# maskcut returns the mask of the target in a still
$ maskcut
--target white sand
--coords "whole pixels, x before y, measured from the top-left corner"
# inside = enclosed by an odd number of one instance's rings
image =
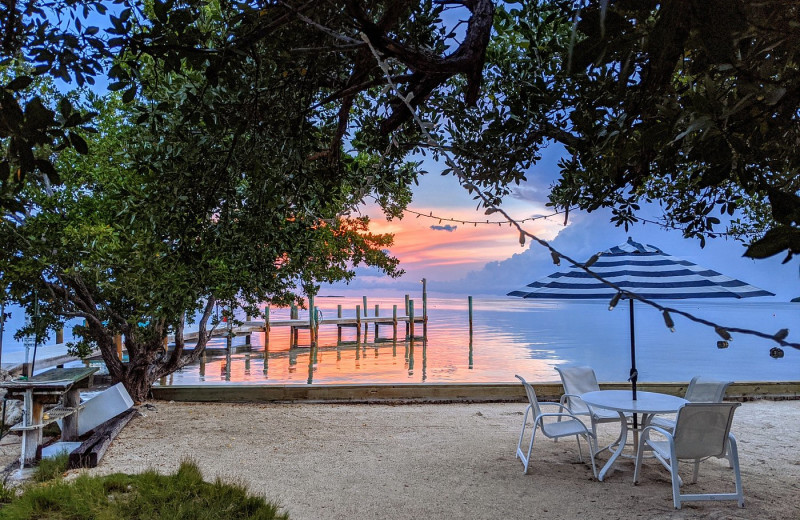
[[[525,403],[377,405],[298,404],[223,404],[151,402],[157,409],[131,422],[116,439],[94,474],[141,471],[149,467],[164,472],[174,472],[183,458],[195,459],[208,480],[218,476],[247,483],[252,491],[280,504],[293,520],[318,519],[454,519],[695,518],[800,519],[800,401],[761,401],[746,403],[736,412],[733,430],[738,439],[746,504],[742,510],[733,502],[696,502],[674,511],[668,473],[654,460],[647,460],[640,485],[632,485],[633,462],[624,458],[603,483],[592,478],[590,465],[579,463],[576,442],[565,438],[557,443],[543,438],[534,445],[532,469],[525,476],[515,451]],[[685,491],[733,491],[733,474],[724,459],[702,463],[698,485],[686,484]],[[619,430],[613,424],[601,425],[601,440],[611,441]],[[688,464],[681,472],[690,481],[691,468]]]

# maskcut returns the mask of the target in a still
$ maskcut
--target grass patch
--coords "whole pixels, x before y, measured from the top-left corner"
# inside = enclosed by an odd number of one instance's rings
[[[36,482],[45,482],[61,478],[67,470],[69,459],[69,453],[63,451],[54,457],[47,458],[43,458],[39,463],[35,470],[32,478]]]
[[[213,483],[203,481],[200,470],[193,461],[182,462],[176,474],[166,476],[150,471],[135,475],[117,473],[108,476],[92,477],[84,474],[69,483],[59,479],[29,487],[21,496],[0,509],[0,519],[19,520],[93,519],[100,520],[236,520],[240,519],[257,520],[288,520],[288,515],[277,513],[277,506],[259,497],[250,496],[245,485],[224,483],[218,479]]]

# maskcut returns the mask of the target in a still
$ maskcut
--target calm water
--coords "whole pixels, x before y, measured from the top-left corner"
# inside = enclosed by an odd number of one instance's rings
[[[467,298],[428,298],[428,341],[405,342],[401,330],[398,342],[391,342],[391,325],[380,331],[382,341],[374,342],[374,330],[371,324],[367,337],[370,342],[356,348],[354,329],[344,329],[343,344],[337,345],[336,326],[320,326],[320,347],[314,351],[306,346],[290,349],[288,328],[274,327],[266,350],[262,333],[253,336],[251,349],[244,348],[244,338],[235,338],[232,353],[212,351],[203,362],[173,374],[164,384],[266,384],[408,383],[439,382],[512,382],[517,372],[532,381],[558,381],[555,365],[592,365],[601,381],[626,381],[630,364],[628,302],[623,302],[612,312],[607,311],[607,302],[578,301],[574,302],[529,301],[507,298],[474,298],[473,335],[469,336]],[[726,350],[716,348],[718,337],[713,330],[675,315],[675,333],[668,331],[659,312],[643,305],[636,305],[637,365],[641,381],[687,381],[696,374],[739,381],[800,381],[800,351],[786,348],[784,359],[772,359],[768,353],[772,342],[737,334]],[[673,302],[669,304],[720,324],[773,332],[787,326],[791,331],[789,340],[800,342],[800,304],[764,302]],[[316,302],[325,317],[335,317],[337,304],[343,306],[345,316],[354,316],[360,297],[320,298]],[[369,298],[369,316],[374,315],[374,304],[380,305],[382,315],[391,315],[392,304],[403,310],[403,297]],[[300,343],[308,346],[308,331],[300,331]],[[218,339],[209,346],[223,348],[226,340]],[[288,316],[285,311],[273,311],[273,319]],[[415,298],[415,306],[421,314],[421,299]]]

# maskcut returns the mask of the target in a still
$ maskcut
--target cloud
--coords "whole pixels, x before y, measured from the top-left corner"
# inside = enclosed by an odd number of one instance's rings
[[[431,225],[430,228],[431,230],[452,232],[456,230],[458,226],[451,225],[447,224],[449,225]]]

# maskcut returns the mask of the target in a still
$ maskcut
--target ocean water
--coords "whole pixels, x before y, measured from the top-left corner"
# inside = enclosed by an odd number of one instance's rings
[[[289,327],[273,327],[267,346],[263,334],[254,334],[249,348],[242,337],[234,338],[232,351],[224,352],[225,339],[214,339],[205,360],[163,379],[161,384],[308,384],[480,382],[513,382],[515,373],[535,382],[557,381],[556,365],[591,365],[601,381],[626,381],[630,366],[630,337],[628,301],[623,301],[611,312],[606,301],[536,301],[502,297],[473,298],[473,330],[470,336],[467,297],[429,297],[427,340],[405,341],[403,325],[399,326],[399,339],[393,343],[391,326],[382,327],[376,343],[372,324],[366,334],[367,342],[356,346],[354,329],[344,329],[342,344],[337,343],[335,325],[321,325],[318,349],[308,348],[308,331],[300,331],[300,347],[289,348]],[[675,332],[668,331],[659,311],[636,303],[636,355],[640,381],[687,381],[696,375],[739,381],[800,381],[800,351],[788,347],[782,360],[769,357],[772,341],[736,333],[726,349],[716,348],[719,338],[713,329],[674,315]],[[724,326],[748,328],[772,334],[782,328],[790,328],[789,341],[800,342],[800,304],[759,301],[694,301],[663,302]],[[336,316],[337,305],[342,305],[344,316],[355,316],[355,305],[362,305],[362,297],[329,297],[316,300],[324,318]],[[379,304],[381,316],[391,316],[393,304],[403,313],[403,296],[367,299],[369,316],[374,315],[374,306]],[[272,320],[288,317],[287,309],[272,311]],[[418,295],[414,298],[417,315],[421,314],[422,301]]]

